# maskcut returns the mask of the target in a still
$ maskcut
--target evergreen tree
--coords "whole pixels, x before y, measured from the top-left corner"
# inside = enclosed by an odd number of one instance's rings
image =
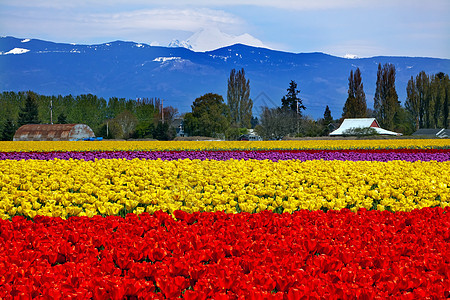
[[[394,120],[395,116],[399,111],[400,107],[400,103],[398,100],[398,96],[396,92],[395,85],[395,69],[394,65],[390,64],[385,64],[382,68],[380,63],[378,66],[376,89],[374,100],[374,105],[375,115],[381,127],[390,130],[394,130],[396,124],[395,124]]]
[[[39,124],[40,122],[38,118],[38,112],[37,97],[35,93],[31,92],[27,92],[27,96],[25,100],[25,104],[23,108],[22,107],[19,113],[18,123],[19,127],[26,124]]]
[[[254,129],[259,123],[259,121],[257,117],[253,117],[252,115],[251,122],[251,128]]]
[[[153,138],[153,136],[155,128],[153,121],[140,121],[136,127],[132,136],[134,138]]]
[[[334,121],[333,120],[333,119],[331,115],[331,112],[328,105],[327,105],[324,112],[324,125],[327,126]]]
[[[244,68],[236,73],[236,69],[232,69],[228,80],[227,101],[228,106],[230,111],[231,121],[232,126],[249,128],[251,125],[252,110],[253,106],[253,102],[250,98],[250,89],[249,80],[246,80]]]
[[[5,122],[3,127],[1,139],[4,141],[12,141],[17,128],[16,127],[12,118],[7,118],[7,119]]]
[[[297,96],[300,92],[300,90],[297,90],[297,83],[294,81],[292,79],[287,90],[287,94],[282,98],[282,108],[291,110],[295,112],[299,115],[301,116],[301,109],[305,110],[306,108],[303,104],[301,99]]]
[[[162,107],[163,100],[156,98],[139,98],[135,101],[132,102],[135,103],[134,111],[135,110],[135,114],[139,122],[152,122],[156,127],[158,122],[161,117],[161,108],[163,108],[165,112],[164,115],[164,119],[167,119],[168,116],[167,111],[168,107]],[[118,110],[116,115],[120,113],[124,109]],[[130,111],[133,111],[131,108]],[[109,102],[108,105],[109,107]],[[117,106],[116,109],[117,110]]]
[[[367,113],[367,106],[365,94],[363,88],[363,86],[360,69],[358,67],[355,72],[351,71],[349,78],[348,91],[348,97],[344,106],[343,111],[342,118],[362,118],[366,117]]]
[[[57,121],[58,124],[67,124],[67,116],[63,113],[65,112],[61,112],[58,116]]]
[[[102,125],[103,121],[106,117],[107,113],[107,101],[103,98],[99,98],[95,95],[89,94],[85,94],[76,96],[70,118],[68,118],[71,122],[85,124],[92,128],[94,132]]]
[[[175,137],[176,133],[176,132],[175,128],[171,127],[170,126],[168,122],[159,122],[154,131],[153,136],[155,139],[165,141],[171,140]]]
[[[333,122],[333,120],[330,109],[329,109],[328,105],[327,105],[324,112],[324,116],[321,123],[322,127],[322,135],[326,136],[327,135],[330,133],[330,129],[329,125]]]

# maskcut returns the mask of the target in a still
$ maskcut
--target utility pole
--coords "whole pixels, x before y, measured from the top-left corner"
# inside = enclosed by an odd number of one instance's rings
[[[299,133],[299,101],[298,97],[296,97],[297,99],[296,98],[297,112],[296,116],[297,120],[297,136]]]
[[[161,99],[161,110],[162,122],[164,125],[164,112],[163,103],[163,99]]]

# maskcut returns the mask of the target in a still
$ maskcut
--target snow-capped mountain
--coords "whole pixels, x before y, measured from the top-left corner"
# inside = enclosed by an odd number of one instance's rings
[[[353,54],[348,54],[344,55],[344,58],[351,59],[356,59],[359,57],[357,55]]]
[[[347,95],[349,72],[359,67],[361,71],[368,107],[372,107],[378,64],[391,63],[396,67],[396,90],[402,103],[406,98],[406,86],[409,79],[423,71],[430,75],[440,72],[448,73],[450,69],[450,59],[406,57],[380,57],[347,59],[320,53],[288,53],[238,44],[204,52],[197,52],[184,48],[161,47],[140,43],[118,41],[95,45],[84,45],[56,43],[34,39],[20,39],[12,37],[0,37],[0,91],[26,91],[31,90],[44,95],[75,95],[91,93],[104,98],[115,97],[133,99],[140,97],[158,97],[164,99],[164,103],[178,108],[181,113],[190,111],[192,102],[198,97],[210,92],[222,95],[226,102],[227,80],[232,69],[245,68],[246,78],[250,80],[251,96],[254,103],[254,114],[258,115],[262,106],[279,106],[291,80],[297,81],[299,91],[299,95],[307,109],[304,113],[315,118],[323,117],[326,104],[330,109],[334,118],[340,117]],[[199,37],[197,46],[202,45]]]
[[[177,39],[175,39],[171,41],[168,46],[170,48],[184,48],[188,49],[193,50],[193,48],[191,44],[187,41],[181,41]]]
[[[198,31],[191,36],[185,41],[173,40],[169,45],[169,47],[182,47],[193,50],[197,52],[201,52],[210,51],[220,48],[237,44],[241,44],[255,47],[268,48],[258,39],[246,33],[241,35],[231,35],[223,32],[219,29],[214,27],[204,28]]]

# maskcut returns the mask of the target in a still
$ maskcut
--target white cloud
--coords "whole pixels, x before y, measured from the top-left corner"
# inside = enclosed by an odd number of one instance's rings
[[[107,9],[111,7],[158,7],[162,6],[169,7],[210,7],[247,6],[272,7],[293,10],[308,10],[361,7],[380,7],[384,6],[409,7],[413,6],[420,7],[424,9],[431,8],[449,8],[449,0],[429,0],[425,6],[423,0],[398,0],[394,1],[390,0],[330,0],[280,0],[276,1],[270,0],[192,0],[187,4],[185,0],[167,0],[162,4],[160,0],[80,0],[76,1],[58,0],[5,0],[4,5],[20,7],[34,7],[63,9],[85,7],[83,8],[96,7],[102,7]]]
[[[243,21],[237,17],[224,11],[201,8],[199,9],[184,9],[180,10],[174,9],[162,9],[140,10],[128,12],[124,12],[109,14],[93,14],[89,15],[90,22],[94,22],[98,26],[105,27],[109,29],[128,30],[138,29],[161,30],[173,30],[196,31],[204,27],[214,25],[220,27],[229,27],[242,25]]]
[[[155,9],[141,9],[130,11],[109,12],[93,13],[91,8],[88,12],[77,10],[65,10],[47,11],[43,13],[37,13],[32,8],[19,12],[15,10],[10,13],[0,12],[0,27],[7,31],[9,35],[40,38],[63,42],[73,42],[84,43],[95,40],[109,41],[119,39],[156,44],[155,40],[163,44],[174,38],[185,38],[203,28],[214,27],[231,34],[241,34],[245,32],[246,22],[233,14],[220,10],[205,8],[188,8],[182,9],[159,8]],[[26,26],[26,24],[36,24],[36,26]],[[29,23],[22,22],[25,18]],[[180,36],[183,31],[184,35]]]

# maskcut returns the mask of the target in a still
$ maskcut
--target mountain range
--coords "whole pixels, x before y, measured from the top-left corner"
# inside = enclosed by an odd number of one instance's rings
[[[164,99],[165,104],[178,108],[180,113],[191,111],[191,103],[198,97],[206,93],[217,93],[223,96],[226,102],[227,82],[231,70],[244,68],[246,77],[250,81],[251,97],[254,103],[254,115],[258,115],[262,106],[272,107],[281,105],[281,99],[285,94],[291,80],[296,82],[300,91],[299,95],[306,107],[305,113],[315,119],[322,117],[327,104],[334,118],[339,118],[347,97],[348,79],[351,69],[360,68],[368,106],[372,109],[378,64],[392,63],[396,69],[396,89],[402,104],[406,98],[406,86],[409,79],[424,70],[428,75],[440,72],[450,73],[450,59],[415,57],[395,57],[383,56],[367,58],[341,58],[322,53],[291,53],[237,44],[210,51],[200,52],[188,49],[190,44],[186,42],[173,43],[172,47],[151,46],[141,43],[121,41],[92,45],[57,43],[36,39],[25,39],[13,37],[0,37],[0,91],[25,91],[30,90],[45,95],[76,95],[90,93],[106,99],[110,97],[123,97],[129,99],[158,97]]]

